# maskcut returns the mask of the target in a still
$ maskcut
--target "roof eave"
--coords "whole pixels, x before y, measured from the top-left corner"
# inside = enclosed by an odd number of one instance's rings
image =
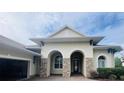
[[[118,53],[119,52],[123,50],[124,49],[120,46],[110,45],[107,45],[103,46],[94,46],[94,49],[110,49],[108,48],[116,49]]]
[[[89,37],[90,39],[94,41],[95,44],[99,43],[100,41],[104,39],[105,36],[95,36],[93,37]]]
[[[29,49],[41,49],[41,47],[29,47],[27,46],[24,48]]]
[[[75,38],[33,38],[29,39],[36,43],[39,44],[42,42],[56,42],[57,41],[58,42],[62,42],[63,39],[67,39],[65,40],[70,39],[71,40],[72,39],[82,39],[83,40],[84,39],[88,41],[93,40],[95,44],[99,43],[104,37],[102,36],[94,36],[96,37],[92,37],[78,38],[73,37]],[[54,41],[54,40],[55,40],[56,41]],[[79,41],[80,41],[81,40],[79,40]]]
[[[41,56],[41,54],[31,51],[26,49],[25,51],[29,53],[34,55],[35,56]]]

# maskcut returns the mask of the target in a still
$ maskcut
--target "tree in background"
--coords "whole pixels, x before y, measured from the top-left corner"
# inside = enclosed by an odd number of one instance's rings
[[[115,60],[115,67],[122,67],[122,65],[121,58],[116,57]]]

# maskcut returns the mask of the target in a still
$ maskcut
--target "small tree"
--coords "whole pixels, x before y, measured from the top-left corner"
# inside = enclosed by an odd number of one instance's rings
[[[120,58],[116,57],[115,60],[115,67],[122,67],[122,63]]]
[[[123,51],[120,53],[121,57],[121,61],[123,68],[124,66],[124,51]]]

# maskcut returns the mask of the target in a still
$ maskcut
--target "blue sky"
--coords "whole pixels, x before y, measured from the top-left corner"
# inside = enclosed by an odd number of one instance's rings
[[[2,35],[19,42],[24,44],[27,45],[33,44],[29,39],[29,38],[40,37],[45,37],[56,31],[63,26],[66,25],[73,27],[73,28],[82,33],[89,36],[96,36],[100,35],[101,36],[105,36],[105,39],[100,42],[100,44],[122,45],[120,46],[124,47],[124,13],[118,13],[120,12],[112,13],[106,13],[102,12],[96,13],[81,13],[76,12],[72,13],[35,13],[31,12],[33,13],[0,13],[0,35]]]

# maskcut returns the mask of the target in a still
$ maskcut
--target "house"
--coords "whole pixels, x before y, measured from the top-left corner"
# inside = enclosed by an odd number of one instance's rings
[[[42,57],[41,64],[40,76],[43,77],[47,77],[51,75],[52,74],[59,74],[63,76],[64,77],[69,77],[72,75],[76,74],[80,74],[86,77],[90,77],[90,72],[92,71],[96,71],[97,68],[109,67],[111,68],[115,66],[114,59],[114,53],[122,50],[123,49],[119,46],[102,45],[98,45],[98,43],[105,37],[101,36],[94,36],[92,37],[86,36],[82,34],[67,26],[65,26],[58,31],[46,38],[32,38],[31,40],[41,46],[41,53]]]
[[[31,40],[37,44],[38,45],[29,46],[25,46],[16,42],[1,36],[0,39],[0,60],[4,62],[9,62],[9,60],[14,60],[10,62],[14,62],[18,64],[20,60],[22,64],[19,66],[23,65],[25,65],[21,67],[25,67],[25,70],[21,70],[21,73],[26,77],[24,78],[29,78],[37,74],[41,76],[42,77],[48,77],[53,74],[58,75],[60,75],[66,78],[69,78],[70,76],[77,75],[81,75],[85,77],[90,77],[90,73],[93,71],[96,71],[97,68],[108,68],[106,67],[113,68],[115,65],[114,60],[114,56],[115,52],[119,52],[123,49],[119,46],[103,45],[98,45],[98,43],[105,37],[101,36],[86,36],[82,34],[70,27],[66,26],[64,26],[58,31],[46,38],[33,38],[29,39]],[[2,66],[1,63],[0,66]],[[9,67],[11,66],[10,64]]]

